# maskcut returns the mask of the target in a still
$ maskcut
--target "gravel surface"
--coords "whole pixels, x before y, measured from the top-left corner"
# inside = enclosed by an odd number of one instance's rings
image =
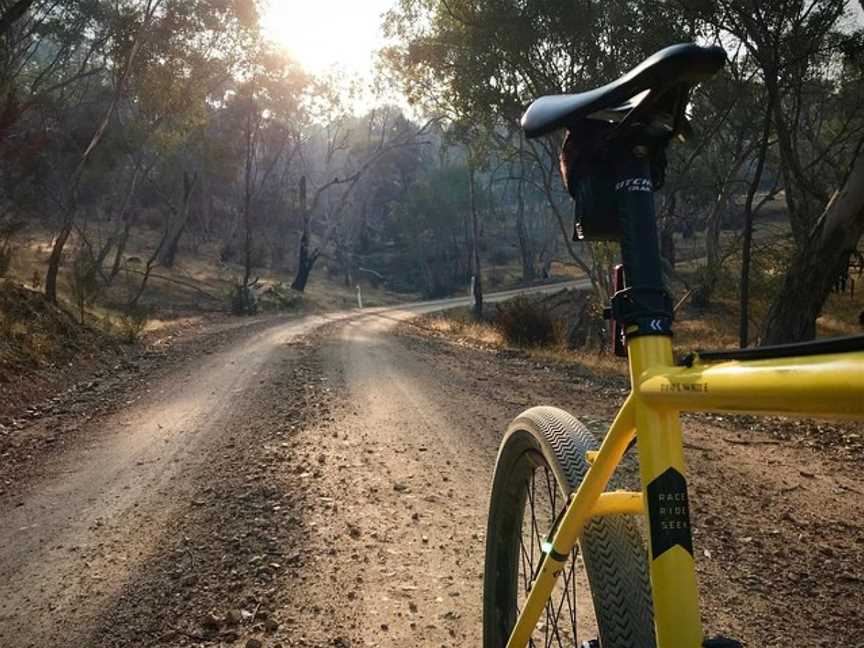
[[[85,397],[79,410],[53,415],[60,425],[76,429],[46,452],[9,456],[7,464],[21,467],[0,496],[0,646],[114,647],[153,646],[432,646],[480,645],[481,571],[489,482],[501,434],[510,419],[532,404],[555,404],[571,411],[600,431],[623,398],[625,384],[613,380],[595,381],[580,367],[540,363],[523,353],[474,348],[404,325],[404,319],[435,305],[258,324],[219,333],[140,371],[141,379],[115,385],[97,398],[88,419]],[[859,609],[864,593],[864,489],[854,427],[831,427],[828,447],[814,442],[813,424],[693,416],[686,421],[695,539],[707,629],[762,647],[857,645],[864,631]],[[37,418],[23,436],[43,441],[50,427]]]

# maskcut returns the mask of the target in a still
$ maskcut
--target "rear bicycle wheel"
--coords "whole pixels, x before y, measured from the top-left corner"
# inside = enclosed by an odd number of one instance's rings
[[[543,545],[570,495],[579,485],[588,469],[586,453],[599,445],[581,422],[560,409],[540,407],[523,412],[509,427],[501,447],[495,469],[487,530],[484,585],[483,648],[505,648],[543,555]],[[603,648],[655,648],[655,642],[646,550],[637,518],[628,514],[591,519],[575,547],[531,639],[530,646],[568,647],[597,638]]]

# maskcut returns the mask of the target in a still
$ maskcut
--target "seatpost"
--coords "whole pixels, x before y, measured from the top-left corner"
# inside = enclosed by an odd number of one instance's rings
[[[702,646],[703,635],[689,518],[689,508],[681,426],[678,411],[655,410],[645,405],[639,396],[639,381],[648,368],[672,365],[671,325],[673,317],[673,306],[664,284],[655,211],[650,161],[652,156],[648,147],[630,146],[616,165],[616,204],[622,228],[622,257],[630,286],[613,297],[613,312],[626,331],[631,380],[633,386],[640,474],[648,517],[650,568],[658,646],[665,648],[698,648]],[[669,496],[676,502],[676,509],[669,509],[665,503]]]
[[[616,158],[615,166],[616,182],[616,206],[622,232],[621,249],[628,287],[616,293],[612,300],[612,315],[627,333],[628,339],[646,335],[672,336],[673,306],[664,283],[654,200],[649,147],[640,145],[625,148]]]

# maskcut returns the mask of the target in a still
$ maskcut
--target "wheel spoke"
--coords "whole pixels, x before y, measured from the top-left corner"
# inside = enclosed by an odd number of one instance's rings
[[[522,578],[525,591],[527,592],[530,587],[530,579],[533,572],[533,565],[524,544],[524,536],[520,538],[520,553],[523,569]]]
[[[528,495],[530,507],[531,520],[530,541],[531,550],[530,554],[531,558],[530,564],[532,569],[531,576],[533,578],[534,570],[534,558],[535,546],[534,537],[536,533],[535,493],[534,488],[535,481],[534,478],[534,474],[532,471],[531,479],[529,485]]]
[[[532,544],[532,557],[533,553],[534,543],[536,543],[536,547],[540,556],[535,567],[539,568],[542,558],[543,548],[543,538],[540,532],[540,526],[537,521],[536,500],[536,493],[535,482],[536,470],[532,475],[530,496],[531,502],[532,528],[532,532],[534,540]]]
[[[519,581],[526,598],[545,557],[544,543],[551,540],[556,522],[563,511],[558,511],[559,506],[563,507],[567,500],[562,496],[554,473],[548,466],[540,464],[534,469],[525,483],[526,498],[519,544],[519,561],[522,571]],[[577,608],[577,567],[576,552],[574,548],[553,593],[545,603],[544,612],[545,618],[542,627],[537,626],[528,645],[532,647],[541,645],[545,648],[562,647],[572,648],[578,639],[577,628],[578,619]],[[517,600],[517,619],[521,610]],[[537,475],[542,468],[543,476]],[[564,615],[565,604],[567,611]]]
[[[571,581],[575,581],[575,569],[572,568],[563,575],[563,590],[555,617],[556,628],[565,602],[568,604],[568,619],[572,620],[572,613],[573,607],[571,603],[569,594]],[[575,627],[571,624],[571,629],[574,633],[574,639],[575,637]]]
[[[551,476],[548,468],[544,466],[544,469],[547,487],[547,493],[549,497],[553,519],[557,511],[557,501],[558,489],[553,476]]]

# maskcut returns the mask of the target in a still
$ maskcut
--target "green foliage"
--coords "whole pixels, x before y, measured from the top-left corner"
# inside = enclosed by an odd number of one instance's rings
[[[65,312],[48,303],[42,294],[24,288],[13,280],[0,280],[0,370],[6,375],[18,375],[21,366],[39,365],[71,357],[80,352],[91,332],[80,326]]]
[[[468,167],[461,165],[452,165],[433,171],[415,184],[396,213],[395,229],[397,238],[410,247],[417,263],[418,282],[423,286],[425,296],[432,298],[451,294],[457,287],[466,286],[470,276],[470,269],[465,265],[468,250],[462,245],[454,244],[454,233],[464,229],[470,208],[468,184]]]
[[[698,308],[704,308],[710,306],[713,302],[719,287],[725,277],[725,273],[723,268],[712,267],[706,264],[702,264],[697,267],[695,271],[695,279],[691,299],[691,303]]]
[[[136,343],[140,340],[144,330],[149,322],[149,316],[143,312],[132,314],[128,309],[117,315],[107,312],[97,321],[97,329],[106,335],[119,339],[123,343],[131,345]]]
[[[560,329],[549,310],[541,303],[526,297],[517,297],[498,306],[495,318],[495,324],[507,342],[513,345],[530,347],[558,345],[560,339]]]
[[[768,301],[778,294],[790,265],[790,261],[793,257],[794,252],[791,240],[768,246],[761,246],[754,249],[753,259],[750,278],[751,292],[755,300]]]
[[[400,80],[408,100],[448,114],[456,122],[488,129],[499,124],[516,125],[525,105],[540,94],[570,92],[607,82],[666,44],[686,39],[686,27],[673,3],[614,0],[602,3],[575,3],[571,1],[455,0],[443,3],[420,0],[403,0],[385,18],[385,34],[396,43],[383,52],[384,65]]]

